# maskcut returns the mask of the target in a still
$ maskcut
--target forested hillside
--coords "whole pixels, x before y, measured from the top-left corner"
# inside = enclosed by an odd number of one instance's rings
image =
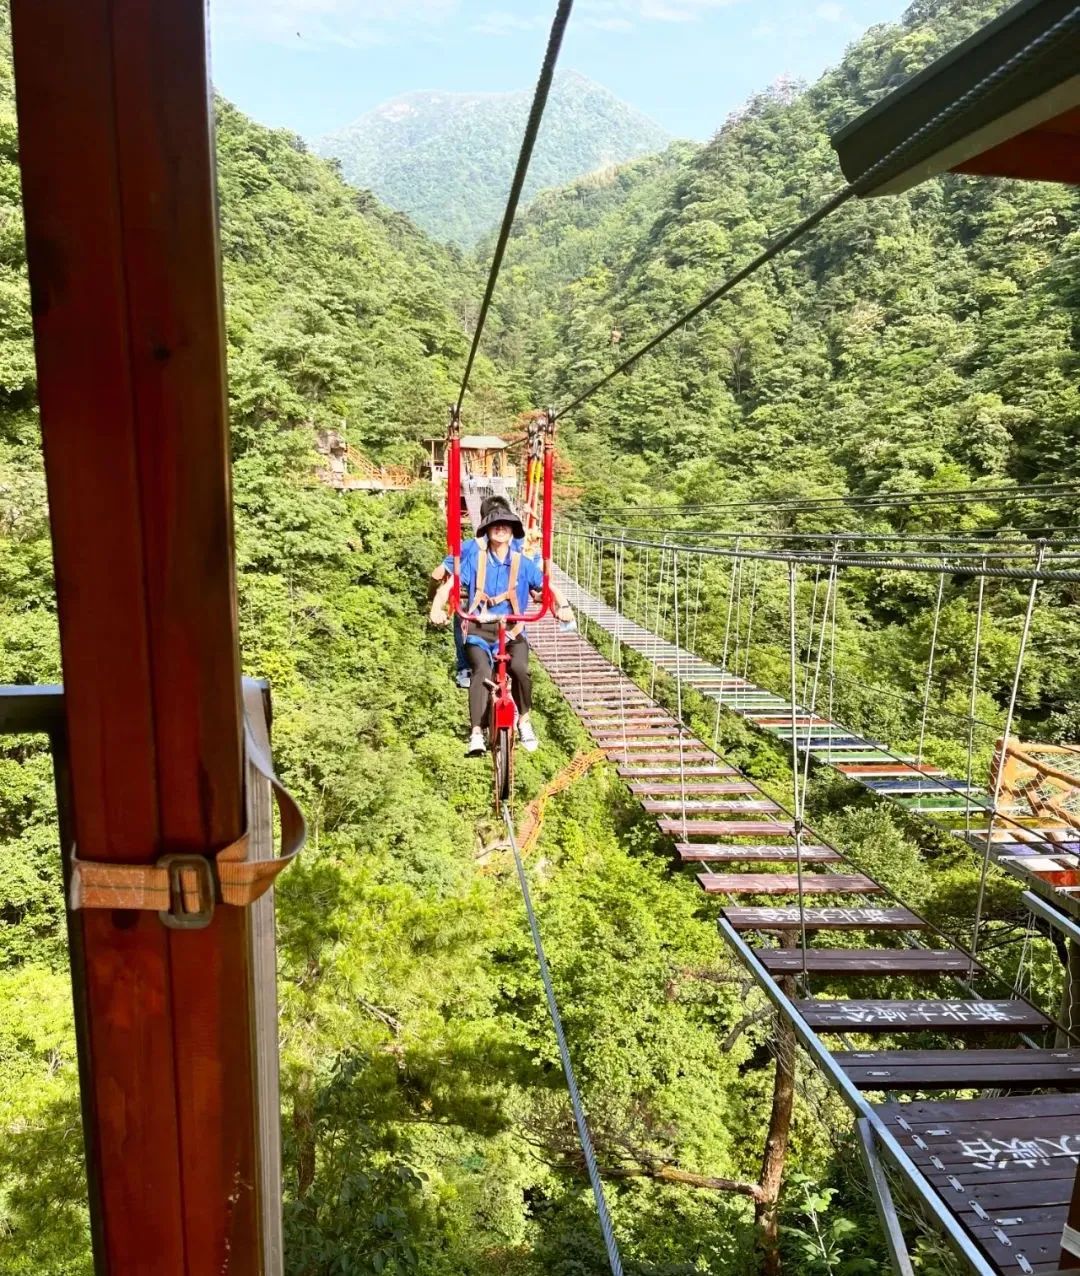
[[[1064,480],[1077,476],[1077,337],[1080,314],[1080,196],[1073,187],[947,176],[899,197],[853,202],[582,409],[566,426],[593,495],[704,500],[807,491],[861,493],[962,485],[970,479]],[[851,48],[841,64],[811,87],[763,94],[725,124],[706,148],[637,164],[547,195],[526,213],[512,242],[513,289],[506,290],[503,359],[527,370],[539,400],[563,403],[844,184],[827,136],[1002,8],[1001,0],[951,0],[913,5],[899,27],[877,27]]]
[[[498,224],[531,101],[530,89],[510,93],[416,92],[392,99],[314,144],[318,153],[339,160],[345,178],[356,187],[368,188],[392,207],[407,212],[423,229],[438,238],[468,248]],[[656,123],[580,73],[567,70],[556,75],[524,189],[525,198],[580,176],[663,148],[670,136]]]

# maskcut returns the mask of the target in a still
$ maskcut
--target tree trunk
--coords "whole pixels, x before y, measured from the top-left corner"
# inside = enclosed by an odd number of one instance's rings
[[[778,1240],[778,1202],[789,1140],[794,1095],[796,1038],[793,1027],[783,1015],[777,1015],[775,1042],[776,1064],[771,1114],[764,1150],[760,1180],[761,1197],[755,1206],[755,1221],[758,1227],[762,1253],[761,1276],[781,1276],[781,1263]],[[786,976],[779,980],[780,987],[789,998],[796,995],[794,977]],[[792,933],[783,935],[781,942],[784,947],[796,947],[797,935]]]
[[[292,1127],[297,1146],[297,1198],[302,1200],[314,1182],[316,1163],[315,1132],[310,1077],[299,1086],[294,1099],[292,1114]]]

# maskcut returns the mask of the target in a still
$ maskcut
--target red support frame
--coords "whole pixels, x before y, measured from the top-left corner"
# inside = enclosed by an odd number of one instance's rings
[[[203,0],[12,0],[13,38],[29,269],[61,633],[76,844],[83,860],[151,862],[167,851],[210,853],[236,838],[243,826],[243,754],[210,90]],[[81,1040],[98,1271],[151,1276],[261,1272],[248,920],[242,909],[220,908],[205,931],[168,931],[153,913],[90,912],[73,915],[85,960],[72,973],[85,1027]]]
[[[543,498],[541,548],[543,579],[540,610],[525,614],[509,613],[500,618],[505,624],[534,623],[542,619],[553,609],[554,597],[550,581],[553,550],[554,513],[553,508],[555,416],[548,411],[542,427],[544,440],[542,484]],[[461,527],[460,422],[456,409],[452,409],[447,444],[447,501],[446,505],[448,554],[453,559],[452,582],[450,600],[452,612],[464,620],[477,619],[461,606],[460,558],[462,543]]]

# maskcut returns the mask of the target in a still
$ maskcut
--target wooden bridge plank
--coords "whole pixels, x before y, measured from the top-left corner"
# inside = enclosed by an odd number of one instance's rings
[[[798,893],[800,881],[796,875],[783,873],[700,873],[697,880],[708,894],[758,894],[773,895]],[[802,894],[866,894],[879,892],[883,889],[871,879],[859,874],[807,873],[802,876]]]
[[[888,1000],[872,999],[831,1001],[803,1000],[794,1003],[809,1025],[820,1030],[879,1031],[917,1031],[938,1027],[957,1030],[1006,1031],[1021,1027],[1041,1028],[1048,1026],[1049,1020],[1034,1008],[1019,1000],[979,1001],[914,1000]]]
[[[610,760],[618,762],[649,763],[664,762],[672,765],[675,769],[665,773],[678,775],[680,771],[680,754],[678,749],[665,751],[639,751],[635,749],[626,750],[617,745],[606,745],[603,749]],[[715,764],[718,760],[716,755],[703,749],[683,750],[681,758],[684,773],[689,774],[691,763]],[[730,770],[719,772],[723,774],[732,774]]]
[[[971,1088],[1080,1086],[1080,1050],[1045,1050],[1014,1048],[1004,1049],[900,1051],[835,1051],[833,1056],[853,1082],[862,1089],[895,1090],[916,1090],[936,1088]]]
[[[723,910],[724,917],[738,930],[756,930],[769,931],[798,930],[803,923],[807,930],[853,930],[874,929],[907,930],[925,929],[928,923],[904,907],[858,907],[854,908],[834,907],[810,908],[803,910],[804,922],[800,923],[800,908],[793,906],[774,906],[770,907],[730,907]]]
[[[689,782],[685,784],[675,783],[633,783],[629,785],[630,792],[636,796],[651,797],[679,796],[684,793],[690,797],[750,794],[758,791],[753,784],[743,781],[734,781],[725,783],[697,783]]]
[[[648,814],[661,814],[672,813],[695,820],[703,814],[748,813],[760,812],[769,813],[780,810],[776,803],[767,798],[727,800],[719,799],[693,801],[680,799],[643,799],[640,804]]]
[[[677,764],[674,769],[670,767],[649,766],[641,767],[626,764],[617,766],[618,775],[624,778],[677,777],[681,774]],[[738,774],[734,768],[726,765],[707,765],[693,764],[683,768],[683,773],[687,776],[699,777],[728,776]]]
[[[796,852],[793,845],[746,845],[718,843],[699,843],[677,842],[676,850],[681,860],[688,863],[707,862],[730,863],[790,863],[796,861]],[[843,862],[843,857],[830,847],[816,845],[801,848],[803,863],[832,863]]]
[[[912,949],[808,948],[805,954],[805,967],[808,972],[857,975],[870,974],[931,974],[951,972],[966,973],[971,967],[971,959],[961,951],[953,949],[939,950],[916,948]],[[805,968],[802,949],[759,949],[755,954],[769,972],[774,974],[798,972]],[[975,970],[981,969],[976,961]]]
[[[700,835],[757,836],[794,836],[794,827],[793,823],[763,820],[755,821],[716,821],[668,819],[662,819],[657,822],[662,832],[684,836]]]

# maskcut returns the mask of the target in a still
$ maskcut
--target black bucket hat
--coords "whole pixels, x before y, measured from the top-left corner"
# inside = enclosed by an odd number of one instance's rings
[[[483,535],[491,525],[501,523],[510,524],[513,536],[520,539],[524,538],[524,528],[520,519],[505,499],[495,498],[486,503],[487,507],[478,526],[475,530],[476,537]]]

